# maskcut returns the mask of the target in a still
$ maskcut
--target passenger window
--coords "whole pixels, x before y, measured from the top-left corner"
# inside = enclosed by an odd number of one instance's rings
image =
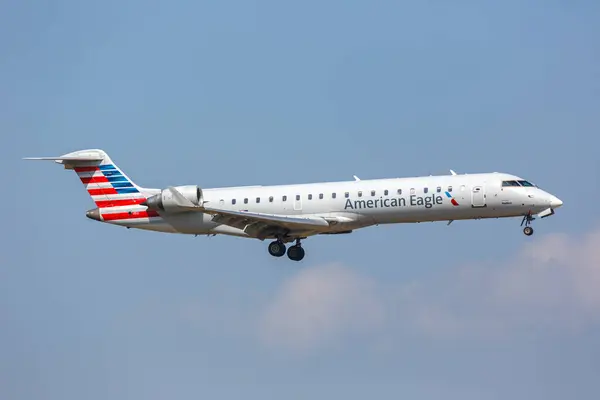
[[[248,202],[248,198],[244,198],[244,204],[247,204]]]
[[[323,194],[321,194],[323,193],[319,194],[319,199],[323,199]]]
[[[273,202],[273,196],[270,196],[269,198],[269,202]]]
[[[258,196],[256,199],[256,203],[260,203],[260,199]]]
[[[387,196],[388,194],[388,190],[386,190],[388,189],[384,190],[384,195]]]
[[[398,189],[397,192],[397,194],[401,195],[402,193],[402,189]]]
[[[345,192],[345,197],[348,198],[349,196],[349,192]]]
[[[440,193],[441,191],[441,187],[437,187],[437,193]]]
[[[311,200],[312,200],[312,194],[308,194],[308,199]]]
[[[362,191],[359,191],[358,193],[358,197],[362,197]]]
[[[332,193],[332,198],[335,199],[336,197],[336,193]]]
[[[411,195],[414,195],[415,194],[415,190],[416,189],[412,188],[410,190]]]
[[[452,192],[452,186],[449,186],[448,188],[448,192]]]
[[[287,201],[287,196],[285,195],[283,196],[282,197],[282,201],[285,202]]]
[[[371,192],[371,196],[375,196],[375,192],[376,194],[375,190],[372,190]]]
[[[236,199],[232,199],[232,204],[235,205],[236,203]]]
[[[296,200],[300,201],[298,200],[300,200],[300,195],[296,195]]]
[[[428,193],[428,189],[426,186],[424,189],[424,193]]]

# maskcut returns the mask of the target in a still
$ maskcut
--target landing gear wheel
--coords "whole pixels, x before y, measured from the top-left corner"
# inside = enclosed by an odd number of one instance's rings
[[[523,218],[522,223],[521,221],[521,226],[525,225],[523,232],[526,236],[531,236],[534,232],[533,228],[529,226],[533,220],[535,220],[530,210]]]
[[[289,247],[287,251],[287,254],[290,260],[296,261],[300,261],[304,258],[305,254],[305,252],[303,248],[299,245],[296,245]]]
[[[283,256],[286,252],[286,247],[284,243],[280,241],[274,241],[269,244],[268,249],[269,252],[272,256],[279,257]]]

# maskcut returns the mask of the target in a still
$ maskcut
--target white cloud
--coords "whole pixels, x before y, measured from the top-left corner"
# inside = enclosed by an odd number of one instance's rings
[[[285,283],[268,306],[261,322],[261,337],[267,344],[300,350],[331,344],[355,334],[367,335],[375,342],[385,336],[396,338],[400,335],[414,335],[436,338],[476,337],[485,338],[513,335],[533,329],[558,332],[583,329],[600,321],[600,229],[582,236],[550,235],[538,237],[523,246],[522,250],[515,255],[486,265],[475,263],[454,268],[432,279],[395,285],[387,282],[378,282],[347,267],[332,265],[305,269]]]
[[[317,347],[348,335],[359,335],[372,332],[378,328],[383,320],[383,305],[379,300],[375,292],[376,284],[368,278],[359,275],[349,268],[335,264],[305,269],[285,283],[267,309],[263,317],[260,334],[267,343],[299,350]]]
[[[556,331],[567,329],[581,329],[600,320],[600,230],[581,237],[571,238],[565,235],[548,235],[526,245],[516,256],[501,260],[491,265],[472,265],[459,267],[450,274],[443,276],[436,282],[423,282],[414,299],[415,324],[425,333],[435,335],[452,333],[463,335],[506,335],[526,329],[548,329]]]

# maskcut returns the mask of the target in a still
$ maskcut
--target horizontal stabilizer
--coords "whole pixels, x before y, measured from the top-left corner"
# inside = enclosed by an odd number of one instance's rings
[[[87,150],[83,150],[77,151],[59,156],[53,157],[27,157],[23,160],[51,161],[61,164],[65,165],[65,169],[66,168],[87,163],[98,163],[108,158],[107,157],[106,153],[100,150],[92,149]]]
[[[58,162],[63,161],[79,161],[83,162],[92,161],[102,161],[103,159],[102,157],[94,156],[88,156],[84,157],[80,156],[78,157],[26,157],[22,159],[27,160],[35,160],[54,161]]]

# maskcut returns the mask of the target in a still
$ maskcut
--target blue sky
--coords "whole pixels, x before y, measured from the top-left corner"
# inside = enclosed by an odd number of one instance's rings
[[[0,127],[3,137],[0,174],[8,184],[1,203],[5,212],[0,240],[0,398],[10,399],[241,398],[343,398],[496,399],[597,399],[600,392],[600,216],[595,205],[598,195],[600,108],[600,4],[592,1],[420,2],[255,2],[107,1],[99,3],[60,0],[55,2],[9,1],[0,5]],[[529,239],[522,234],[518,219],[377,227],[344,236],[306,239],[307,258],[300,264],[270,257],[263,242],[227,237],[191,237],[121,229],[85,219],[85,211],[94,206],[74,174],[54,165],[21,161],[24,156],[57,155],[84,148],[102,148],[137,183],[150,188],[189,183],[206,187],[287,183],[408,176],[460,172],[500,171],[518,174],[560,197],[566,203],[555,216],[533,223],[537,233]]]

